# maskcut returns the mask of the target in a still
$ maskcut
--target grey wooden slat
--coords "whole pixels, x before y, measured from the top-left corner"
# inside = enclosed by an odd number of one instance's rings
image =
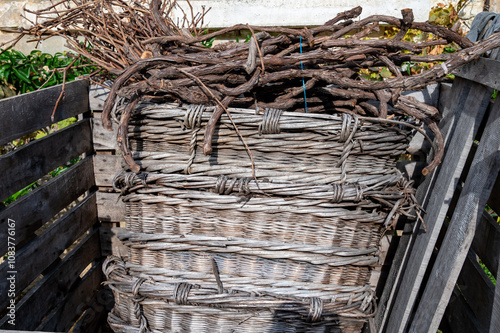
[[[0,186],[0,200],[4,200],[12,194],[30,184],[70,160],[85,152],[89,152],[92,148],[91,141],[90,119],[85,119],[74,124],[40,139],[30,143],[14,151],[0,157],[0,170],[2,170],[2,178]]]
[[[110,89],[102,87],[97,85],[91,84],[89,87],[89,103],[91,110],[96,111],[102,111],[105,102],[109,94],[110,90]],[[112,85],[112,81],[107,81],[103,84],[109,87],[113,86]]]
[[[443,110],[448,109],[454,99],[452,94],[452,84],[450,83],[441,83],[439,86],[439,99],[437,108],[438,108],[441,114],[443,114]]]
[[[118,172],[122,169],[122,163],[123,159],[122,156],[116,155],[94,155],[94,163],[95,177],[96,185],[100,187],[112,187],[112,183],[113,179]]]
[[[93,193],[83,200],[60,219],[45,230],[36,238],[31,242],[16,252],[16,260],[15,264],[16,278],[16,294],[18,294],[25,288],[43,271],[51,265],[67,247],[72,244],[97,221],[96,200],[96,194]],[[6,288],[6,275],[13,269],[8,267],[8,262],[6,261],[0,264],[0,287]],[[8,297],[2,297],[0,300],[0,309],[4,309],[9,301]],[[1,294],[5,296],[5,290],[0,290]]]
[[[62,88],[62,84],[56,86],[6,99],[0,101],[0,135],[0,146],[8,142],[28,134],[53,123],[51,120],[51,115]],[[54,116],[54,122],[69,118],[85,112],[89,111],[88,84],[87,80],[77,80],[77,81],[66,83],[65,92],[65,96],[61,102]]]
[[[0,256],[7,252],[7,243],[8,219],[15,220],[15,244],[17,245],[25,241],[34,236],[34,232],[72,202],[83,194],[95,184],[93,172],[93,164],[92,157],[87,157],[70,168],[28,194],[17,200],[5,208],[0,208]]]
[[[444,315],[444,318],[447,322],[451,329],[453,333],[485,333],[481,330],[479,322],[470,308],[460,291],[455,287],[449,303]]]
[[[481,57],[461,67],[457,71],[455,74],[456,76],[471,80],[492,88],[495,89],[500,90],[500,62],[496,60]]]
[[[93,134],[94,148],[97,150],[119,150],[119,148],[116,140],[117,134],[117,125],[113,126],[113,131],[108,131],[102,126],[102,122],[100,118],[94,117],[93,120]]]
[[[491,318],[491,310],[493,306],[494,292],[495,287],[484,271],[482,269],[476,259],[476,254],[471,251],[469,251],[457,280],[457,284],[468,304],[478,320],[481,330],[486,332]]]
[[[92,300],[94,301],[90,305],[71,327],[71,333],[101,332],[107,317],[109,311],[104,309],[102,305],[93,306],[97,300]],[[100,297],[99,295],[95,297]]]
[[[125,205],[119,197],[119,193],[114,193],[100,192],[100,190],[97,194],[98,215],[99,221],[112,222],[118,222],[125,221]]]
[[[490,197],[487,202],[490,207],[499,215],[500,215],[500,176],[498,176],[496,180],[491,194]],[[499,104],[500,104],[500,103],[496,103]]]
[[[467,84],[471,89],[463,89],[462,94],[453,107],[458,113],[458,120],[453,122],[455,124],[446,135],[446,141],[449,145],[434,184],[429,184],[428,188],[433,190],[431,195],[416,193],[423,199],[424,206],[427,212],[424,217],[427,229],[427,234],[419,224],[413,233],[415,241],[412,249],[405,264],[405,270],[401,272],[400,288],[397,292],[391,313],[387,323],[387,332],[403,332],[408,323],[419,290],[438,236],[452,196],[462,170],[475,134],[488,105],[491,93],[491,89],[476,83],[471,82]],[[459,79],[458,83],[463,80]]]
[[[487,200],[490,195],[493,184],[492,180],[496,178],[500,170],[500,115],[500,102],[493,109],[490,115],[469,173],[459,200],[432,270],[426,287],[421,299],[409,332],[427,332],[436,331],[440,322],[475,234],[476,224],[481,218]],[[435,190],[436,200],[447,200],[448,196],[437,195],[442,194]],[[459,134],[465,136],[465,127],[458,127]],[[444,215],[435,217],[440,220],[444,219]],[[471,143],[474,136],[468,136]],[[428,210],[432,212],[433,205]],[[459,150],[451,150],[451,152],[457,151],[457,155]],[[452,145],[459,140],[455,139]]]
[[[481,218],[477,226],[473,242],[471,247],[495,277],[498,273],[497,269],[500,262],[500,225],[485,211],[483,211]]]
[[[106,257],[112,255],[124,258],[128,257],[128,248],[119,240],[117,236],[122,228],[114,227],[106,227],[102,226],[98,229],[100,230],[101,250],[101,256]]]
[[[412,223],[406,223],[403,234],[401,237],[383,292],[380,298],[378,311],[376,315],[376,325],[383,331],[389,319],[395,300],[408,259],[416,237],[421,233],[420,224]],[[444,108],[439,110],[444,118],[439,122],[439,126],[445,142],[448,142],[459,114],[455,110],[460,110],[465,103],[471,87],[470,82],[463,79],[457,78],[450,90],[440,96],[446,98],[445,102],[439,101]],[[429,190],[433,188],[441,166],[437,166],[439,167],[426,177],[417,189],[416,197],[419,203],[424,207],[427,201]],[[449,96],[459,96],[459,98],[449,98]],[[429,156],[427,161],[431,161],[431,156]],[[445,153],[447,150],[447,146],[445,146]]]
[[[62,331],[67,332],[74,322],[82,313],[86,309],[85,305],[91,304],[92,297],[96,295],[96,291],[103,280],[103,275],[101,265],[100,263],[94,265],[84,277],[76,288],[66,295],[65,299],[61,302],[55,310],[51,312],[37,329],[44,331]]]
[[[7,323],[9,317],[4,317],[0,322],[0,328],[34,330],[42,321],[51,309],[51,307],[59,303],[69,291],[75,282],[78,281],[80,273],[91,262],[100,257],[99,234],[99,230],[96,229],[84,239],[50,272],[32,289],[24,296],[16,306],[16,317],[20,319],[16,321],[16,326],[14,327]]]

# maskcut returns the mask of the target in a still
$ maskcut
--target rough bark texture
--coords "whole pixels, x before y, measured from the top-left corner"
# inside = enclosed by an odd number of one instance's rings
[[[217,105],[217,110],[205,135],[204,153],[211,153],[211,139],[218,117],[229,106],[257,109],[274,108],[299,112],[346,112],[386,119],[394,114],[410,116],[425,124],[440,138],[435,122],[440,118],[436,109],[401,95],[404,91],[415,89],[440,80],[447,74],[491,49],[500,46],[500,33],[495,34],[486,40],[475,44],[452,30],[425,22],[415,22],[411,9],[402,10],[402,19],[377,14],[355,22],[362,10],[360,6],[339,14],[322,25],[314,28],[261,27],[242,24],[204,34],[200,27],[206,13],[187,13],[181,24],[173,22],[169,15],[177,3],[173,1],[152,0],[148,9],[137,3],[126,5],[117,0],[85,1],[62,12],[49,8],[35,14],[42,16],[57,14],[54,18],[37,25],[27,32],[40,40],[46,35],[64,35],[75,50],[101,66],[108,73],[117,75],[102,114],[104,128],[111,129],[111,118],[121,116],[112,114],[118,96],[133,103],[142,98],[185,102],[194,104]],[[203,46],[215,37],[237,30],[250,30],[252,38],[246,43],[227,42],[211,48]],[[399,67],[407,61],[416,62],[444,61],[428,70],[413,76],[404,76]],[[379,24],[390,24],[400,29],[393,39],[362,39],[371,32],[378,29]],[[381,81],[369,81],[360,76],[360,70],[381,66],[388,68],[392,76]],[[435,39],[417,43],[405,41],[404,36],[409,29],[417,29],[434,34]],[[463,49],[454,54],[426,55],[433,46],[455,43]],[[443,149],[439,139],[434,161],[423,172],[431,171],[438,163]],[[121,132],[125,134],[130,111],[128,107],[122,117]]]

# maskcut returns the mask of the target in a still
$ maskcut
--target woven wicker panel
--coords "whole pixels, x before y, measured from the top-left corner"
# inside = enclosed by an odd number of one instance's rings
[[[115,296],[116,305],[107,320],[115,331],[124,332],[136,332],[146,327],[153,332],[211,332],[215,329],[219,332],[359,332],[363,325],[363,320],[349,317],[365,317],[364,313],[359,311],[359,307],[371,307],[371,298],[365,297],[372,294],[368,288],[354,287],[339,294],[339,301],[326,303],[318,298],[298,298],[282,296],[278,297],[250,292],[227,290],[219,294],[217,284],[203,283],[195,285],[171,281],[165,283],[133,277],[126,271],[123,262],[110,257],[103,265],[107,278],[114,282],[111,287]],[[324,319],[320,322],[314,322],[320,313]]]
[[[140,105],[129,125],[129,140],[133,158],[146,171],[139,174],[123,171],[115,177],[114,186],[121,191],[126,205],[127,230],[118,235],[129,250],[128,262],[111,257],[105,264],[105,272],[117,302],[109,321],[117,331],[150,330],[154,332],[207,332],[211,331],[258,332],[360,332],[365,319],[374,315],[374,292],[368,284],[372,267],[379,264],[378,247],[381,232],[391,221],[393,214],[411,198],[411,188],[395,167],[395,160],[405,151],[411,133],[402,123],[388,124],[370,123],[349,115],[300,114],[270,110],[258,115],[252,110],[230,109],[232,120],[237,126],[243,140],[236,134],[229,118],[223,115],[213,140],[213,151],[208,157],[202,154],[204,130],[213,109],[194,105]],[[243,141],[252,153],[250,158]]]
[[[230,108],[231,117],[253,156],[255,173],[258,179],[272,178],[273,181],[283,180],[297,182],[324,183],[341,182],[356,183],[368,180],[376,176],[383,176],[396,173],[394,159],[404,153],[407,147],[409,130],[393,124],[381,124],[359,121],[355,116],[341,115],[304,114],[288,112],[273,112],[257,115],[251,110]],[[212,113],[212,108],[169,105],[141,105],[130,123],[129,130],[130,147],[135,151],[134,156],[143,169],[149,172],[198,174],[212,176],[224,175],[228,177],[253,177],[251,161],[239,136],[235,131],[227,115],[222,115],[218,129],[213,139],[213,153],[206,157],[201,151],[205,127]]]

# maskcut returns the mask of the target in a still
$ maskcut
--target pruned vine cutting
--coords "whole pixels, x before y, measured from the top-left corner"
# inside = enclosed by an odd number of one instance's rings
[[[129,107],[125,108],[120,122],[119,139],[124,155],[132,169],[138,171],[126,144],[127,127],[133,105],[143,100],[172,101],[217,106],[205,130],[204,153],[211,154],[211,139],[219,117],[229,106],[256,109],[258,113],[270,108],[299,112],[358,114],[368,121],[377,121],[397,116],[407,116],[425,124],[434,134],[436,146],[435,158],[424,170],[425,175],[438,165],[443,155],[443,142],[436,122],[441,118],[437,109],[402,94],[406,91],[417,89],[438,81],[455,69],[500,45],[499,32],[478,43],[473,43],[456,32],[457,25],[450,29],[425,22],[415,22],[411,9],[402,10],[402,18],[380,15],[372,16],[358,20],[363,8],[357,7],[339,14],[333,18],[325,18],[325,23],[315,27],[305,28],[264,27],[241,24],[207,33],[203,29],[203,21],[209,10],[195,14],[188,1],[188,10],[184,12],[176,1],[153,0],[148,4],[136,2],[126,3],[119,0],[66,1],[34,13],[46,20],[22,32],[40,40],[56,35],[65,37],[70,48],[103,68],[108,74],[116,77],[103,111],[102,119],[105,127],[111,130],[117,100],[128,101]],[[205,45],[215,37],[241,30],[250,31],[251,37],[247,43],[227,42],[208,49]],[[405,62],[431,62],[440,62],[428,70],[414,76],[404,76],[400,69]],[[363,70],[383,65],[390,72],[384,81],[368,81],[359,73]],[[365,38],[383,24],[388,24],[400,29],[392,39]],[[461,49],[455,53],[432,55],[421,52],[427,48],[453,43]],[[432,35],[432,39],[421,42],[407,42],[403,38],[409,29],[417,29]],[[173,18],[174,10],[181,11],[184,17],[178,21]]]

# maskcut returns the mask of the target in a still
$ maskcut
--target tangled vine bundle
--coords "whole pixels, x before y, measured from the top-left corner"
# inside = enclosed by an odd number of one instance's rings
[[[206,11],[195,15],[191,9],[178,23],[170,15],[178,5],[175,1],[152,0],[148,5],[137,2],[128,4],[120,0],[63,1],[36,14],[50,18],[22,34],[32,34],[39,40],[55,35],[63,35],[72,48],[116,77],[103,110],[103,125],[111,130],[113,120],[119,123],[117,138],[128,166],[113,178],[113,187],[121,192],[125,207],[126,230],[117,236],[127,248],[128,260],[110,257],[102,265],[116,304],[107,320],[116,332],[224,331],[245,332],[360,332],[367,320],[376,314],[375,292],[369,283],[371,269],[378,264],[380,235],[402,215],[419,214],[412,184],[395,167],[396,159],[404,153],[418,121],[435,133],[434,159],[423,172],[428,173],[438,165],[443,154],[443,140],[436,123],[440,117],[438,110],[402,93],[437,81],[459,66],[500,45],[500,32],[475,45],[451,29],[413,21],[412,10],[402,10],[403,19],[387,16],[372,16],[358,21],[360,7],[339,14],[321,26],[297,29],[239,25],[204,34],[201,28]],[[227,42],[211,48],[204,47],[215,37],[239,30],[248,30],[252,38],[246,43]],[[429,70],[414,76],[404,76],[399,67],[406,62],[441,62]],[[392,77],[382,81],[366,81],[359,72],[377,66],[388,68]],[[390,24],[400,29],[392,39],[366,39],[381,24]],[[455,54],[425,55],[424,49],[453,42],[462,49]],[[403,39],[409,29],[419,29],[434,37],[422,42],[408,42]],[[206,156],[195,153],[201,147]]]
[[[402,18],[380,15],[371,16],[361,20],[356,20],[363,8],[357,7],[339,14],[320,26],[300,29],[238,25],[205,34],[201,28],[206,10],[196,15],[188,1],[190,10],[176,23],[172,17],[173,10],[180,7],[175,0],[171,1],[152,0],[149,5],[137,2],[127,3],[120,0],[73,0],[58,2],[66,8],[60,9],[55,5],[35,13],[44,21],[21,33],[35,35],[38,41],[55,35],[64,36],[71,48],[117,77],[104,107],[103,125],[111,130],[111,119],[115,118],[116,104],[125,99],[127,105],[122,112],[118,140],[127,162],[133,171],[138,172],[140,168],[132,159],[126,139],[128,122],[134,106],[141,100],[174,101],[215,106],[216,110],[207,125],[203,146],[204,154],[211,154],[212,138],[218,119],[230,107],[256,108],[257,113],[269,108],[300,112],[348,113],[383,122],[393,114],[409,116],[425,124],[435,135],[435,148],[434,159],[424,170],[425,175],[438,165],[443,154],[442,138],[436,123],[440,117],[437,109],[401,94],[405,91],[417,89],[437,81],[458,67],[500,45],[499,32],[484,41],[474,44],[451,29],[424,22],[415,22],[411,9],[402,10]],[[239,30],[250,30],[252,38],[246,43],[227,42],[211,48],[204,47],[203,43],[215,37]],[[403,76],[399,67],[405,62],[442,62],[428,70],[415,76]],[[360,70],[383,65],[392,73],[392,77],[383,81],[368,81],[359,74]],[[367,35],[378,30],[380,24],[390,24],[400,29],[392,39],[366,39]],[[424,48],[455,43],[462,49],[456,53],[433,55],[421,55]],[[430,40],[421,42],[409,42],[402,40],[409,29],[417,29],[435,37]]]

